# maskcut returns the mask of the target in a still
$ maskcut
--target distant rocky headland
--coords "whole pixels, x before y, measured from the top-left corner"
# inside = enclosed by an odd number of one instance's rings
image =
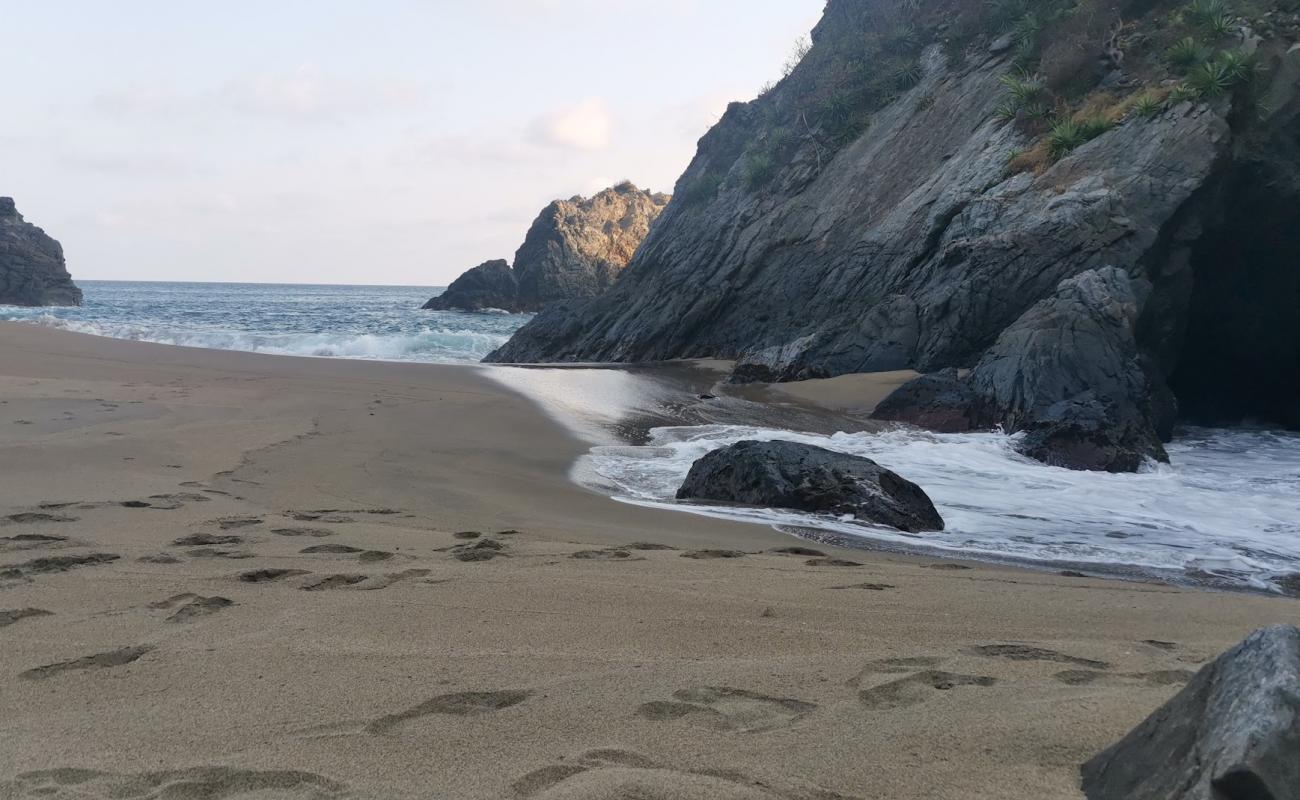
[[[423,308],[434,310],[478,310],[492,308],[515,312],[537,311],[554,301],[598,296],[609,288],[631,258],[670,199],[669,195],[641,190],[628,181],[587,198],[579,197],[554,201],[543,210],[532,225],[515,256],[513,267],[503,260],[489,261],[462,274],[443,294],[428,301]]]
[[[66,268],[61,245],[38,227],[26,222],[18,212],[12,198],[0,196],[0,304],[28,306],[81,305],[82,291],[74,284]]]
[[[599,296],[553,303],[486,360],[498,362],[645,361],[698,357],[736,359],[735,380],[780,381],[909,368],[928,373],[885,405],[888,418],[956,430],[1001,427],[1024,432],[1023,453],[1065,467],[1126,471],[1164,455],[1176,421],[1219,423],[1253,419],[1300,428],[1300,325],[1295,314],[1300,289],[1300,13],[1280,0],[1247,5],[1233,0],[1053,0],[1017,2],[830,0],[808,51],[783,79],[750,103],[734,103],[702,141],[662,217],[613,287]]]

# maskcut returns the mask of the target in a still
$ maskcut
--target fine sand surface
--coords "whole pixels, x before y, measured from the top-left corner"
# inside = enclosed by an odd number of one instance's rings
[[[0,338],[0,798],[699,798],[1077,798],[1077,765],[1142,720],[1205,661],[1261,624],[1300,621],[1300,602],[823,548],[827,555],[771,553],[801,543],[769,529],[620,504],[574,486],[565,473],[586,446],[524,399],[473,368],[282,358],[125,342],[4,323]]]

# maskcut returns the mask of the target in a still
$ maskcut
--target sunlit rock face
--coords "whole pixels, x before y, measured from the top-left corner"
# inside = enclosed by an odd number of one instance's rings
[[[513,312],[537,311],[554,301],[594,297],[609,289],[631,259],[653,223],[670,200],[668,195],[641,190],[627,181],[588,198],[578,197],[552,202],[536,219],[516,254],[512,269],[503,261],[490,261],[469,271],[456,280],[443,295],[430,300],[424,308],[436,310],[477,310],[495,308]]]

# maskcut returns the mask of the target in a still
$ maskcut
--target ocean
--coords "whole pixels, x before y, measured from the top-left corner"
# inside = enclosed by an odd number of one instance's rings
[[[301,285],[92,281],[77,281],[84,293],[83,307],[33,308],[0,307],[0,319],[22,320],[89,334],[175,345],[287,355],[447,363],[474,363],[505,341],[528,317],[520,315],[421,311],[420,306],[443,289],[431,287]]]
[[[1151,576],[1212,586],[1269,591],[1300,590],[1300,434],[1259,428],[1184,428],[1169,448],[1172,464],[1152,464],[1136,475],[1084,473],[1045,466],[1016,454],[1012,438],[998,433],[942,434],[899,428],[877,433],[812,433],[779,429],[768,424],[690,424],[653,427],[632,444],[612,436],[621,419],[636,412],[681,406],[692,401],[643,376],[614,371],[490,369],[493,376],[531,396],[593,445],[573,470],[574,479],[626,502],[759,522],[804,537],[861,546],[1124,575]],[[86,300],[82,308],[0,308],[0,317],[104,336],[177,345],[288,355],[433,363],[475,364],[529,319],[529,315],[420,311],[420,305],[441,289],[424,287],[169,283],[80,281]],[[948,524],[945,532],[915,536],[847,520],[772,510],[677,504],[672,497],[693,461],[715,447],[746,439],[795,439],[874,459],[925,488]]]

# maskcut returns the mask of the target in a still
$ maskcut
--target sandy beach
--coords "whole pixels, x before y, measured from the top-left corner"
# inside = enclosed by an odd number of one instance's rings
[[[127,342],[5,322],[0,336],[0,797],[214,798],[833,798],[1078,798],[1078,764],[1117,739],[1178,690],[1200,665],[1259,626],[1300,621],[1300,601],[895,555],[810,545],[768,528],[618,503],[571,482],[568,470],[589,444],[480,368],[280,357]],[[824,390],[826,407],[852,407],[852,383],[844,379]],[[817,403],[816,384],[785,390],[794,398]]]

